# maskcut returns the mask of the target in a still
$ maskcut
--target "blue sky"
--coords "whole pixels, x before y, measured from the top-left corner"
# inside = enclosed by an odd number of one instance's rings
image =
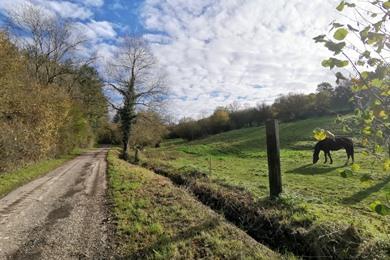
[[[0,11],[4,16],[7,11],[16,11],[26,4],[39,6],[48,13],[70,19],[90,40],[90,45],[84,51],[98,53],[99,59],[95,65],[102,71],[105,63],[110,60],[124,34],[138,34],[149,41],[153,52],[168,76],[167,82],[170,89],[169,105],[168,109],[178,118],[184,116],[199,117],[209,114],[218,106],[228,105],[234,102],[244,106],[251,106],[261,102],[271,103],[278,95],[291,92],[300,93],[308,93],[314,91],[317,85],[323,81],[334,81],[333,74],[320,66],[320,62],[329,55],[325,48],[313,42],[312,37],[327,32],[329,23],[336,17],[337,0],[213,0],[70,0],[66,1],[48,0],[0,0]]]
[[[95,14],[95,20],[104,20],[112,22],[118,26],[117,30],[121,30],[125,32],[131,30],[129,31],[136,32],[141,34],[144,33],[145,29],[139,16],[139,11],[142,6],[143,2],[142,0],[118,0],[114,1],[105,1],[102,7],[96,9]]]

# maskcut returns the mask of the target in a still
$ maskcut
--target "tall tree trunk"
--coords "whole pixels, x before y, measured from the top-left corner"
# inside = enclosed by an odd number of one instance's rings
[[[123,140],[122,138],[123,146],[122,155],[122,159],[127,161],[129,157],[128,150],[129,134],[124,131],[123,132]]]
[[[122,159],[127,160],[129,159],[128,148],[129,139],[130,139],[132,121],[133,121],[135,117],[134,106],[134,102],[127,98],[124,103],[124,107],[122,108],[120,112],[121,120],[121,125],[123,136],[122,140],[123,144]]]

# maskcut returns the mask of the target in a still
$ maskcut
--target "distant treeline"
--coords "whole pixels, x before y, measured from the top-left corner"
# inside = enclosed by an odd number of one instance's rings
[[[53,24],[40,24],[42,36],[36,35],[35,41],[25,47],[17,47],[11,42],[8,32],[0,32],[0,172],[8,171],[32,162],[68,153],[77,147],[88,147],[95,143],[105,130],[107,122],[107,105],[102,89],[102,83],[95,69],[86,65],[76,66],[66,52],[69,47],[60,42],[64,35],[60,35],[61,31],[54,32]],[[60,54],[64,54],[64,59],[60,59]],[[50,26],[45,29],[44,25]]]
[[[318,85],[316,93],[306,94],[291,94],[283,95],[276,99],[272,105],[260,104],[255,107],[241,109],[234,105],[217,108],[211,116],[197,120],[189,118],[184,118],[177,124],[170,127],[169,138],[182,138],[187,140],[191,140],[230,130],[262,125],[268,118],[276,118],[282,121],[293,121],[312,117],[328,115],[339,113],[347,113],[353,111],[353,105],[350,100],[352,96],[351,88],[348,82],[344,82],[344,84],[334,87],[328,83],[322,83]]]

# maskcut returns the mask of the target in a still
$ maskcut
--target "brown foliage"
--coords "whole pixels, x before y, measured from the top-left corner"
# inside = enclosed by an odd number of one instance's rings
[[[27,164],[36,161],[66,153],[77,147],[85,147],[91,145],[94,137],[87,117],[80,107],[80,102],[73,99],[64,87],[56,84],[44,85],[31,78],[28,69],[28,58],[10,42],[6,33],[0,32],[0,172],[7,171]]]

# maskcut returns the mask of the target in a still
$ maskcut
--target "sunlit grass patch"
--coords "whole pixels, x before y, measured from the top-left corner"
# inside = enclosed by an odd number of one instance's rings
[[[155,174],[143,168],[131,165],[122,160],[118,159],[119,151],[111,150],[108,157],[108,170],[110,195],[114,203],[113,212],[116,220],[118,247],[117,251],[120,256],[131,259],[197,259],[201,258],[214,259],[274,259],[281,257],[264,246],[256,242],[242,231],[228,223],[222,218],[198,202],[185,191],[174,186],[168,179]]]
[[[377,214],[370,209],[370,204],[375,200],[384,201],[390,195],[390,178],[387,172],[383,172],[381,164],[372,165],[370,157],[366,157],[356,144],[356,161],[360,168],[347,178],[343,178],[341,173],[352,166],[345,166],[346,154],[344,150],[332,152],[334,164],[323,164],[323,154],[320,155],[320,160],[316,165],[312,165],[312,149],[316,141],[312,137],[313,128],[320,127],[330,129],[337,134],[343,134],[334,122],[334,117],[324,117],[280,124],[281,155],[283,182],[282,199],[298,208],[304,208],[305,212],[292,213],[291,219],[298,222],[309,219],[316,225],[340,225],[345,227],[352,225],[359,229],[360,234],[368,241],[389,241],[390,225],[389,216],[382,216]],[[185,174],[187,169],[192,169],[206,174],[210,180],[220,183],[242,188],[251,193],[254,198],[262,199],[268,196],[268,170],[264,127],[255,127],[232,131],[190,142],[182,142],[157,149],[150,149],[145,152],[145,157],[151,165],[166,165]]]

